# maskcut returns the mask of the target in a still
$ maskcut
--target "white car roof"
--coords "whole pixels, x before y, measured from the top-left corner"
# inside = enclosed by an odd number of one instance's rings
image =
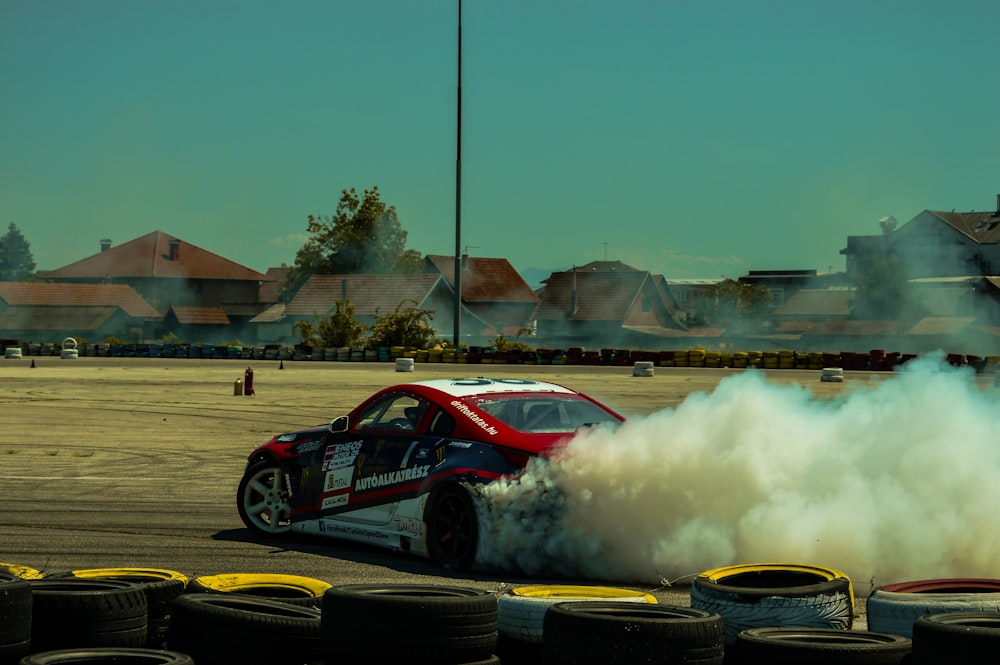
[[[472,377],[461,379],[435,379],[413,382],[413,385],[425,386],[439,390],[455,397],[464,397],[492,393],[539,392],[573,394],[577,392],[563,386],[545,382],[521,379]]]

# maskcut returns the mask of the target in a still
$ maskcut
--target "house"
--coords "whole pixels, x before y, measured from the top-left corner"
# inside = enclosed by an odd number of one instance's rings
[[[273,280],[266,275],[258,272],[160,231],[155,231],[114,247],[110,240],[101,240],[99,252],[61,268],[41,273],[40,277],[48,282],[103,284],[118,284],[130,286],[157,309],[167,326],[177,326],[179,321],[176,316],[167,316],[173,307],[191,307],[214,310],[211,323],[202,328],[197,318],[189,318],[177,328],[165,327],[157,333],[174,332],[180,338],[190,342],[219,342],[234,339],[254,331],[244,325],[266,307],[259,300],[260,286]],[[224,317],[228,322],[226,331],[220,334],[218,326]]]
[[[539,301],[538,297],[507,259],[465,256],[462,259],[461,290],[461,302],[478,318],[487,324],[478,334],[492,337],[501,332],[508,337],[518,336],[523,329],[531,327],[531,315]],[[443,276],[451,287],[455,289],[455,257],[442,255],[427,255],[425,259],[427,265],[426,272]]]
[[[335,311],[337,300],[348,302],[353,306],[355,319],[364,324],[371,325],[377,316],[389,314],[408,307],[434,311],[431,322],[436,335],[444,339],[452,339],[454,331],[454,292],[446,279],[440,274],[390,274],[312,275],[279,314],[274,306],[250,321],[260,327],[257,334],[262,339],[290,342],[297,338],[294,328],[295,323],[328,316]],[[475,330],[487,329],[489,325],[463,306],[463,325]],[[471,335],[469,344],[483,344],[479,336]]]
[[[737,280],[741,283],[756,285],[767,289],[771,296],[771,307],[778,307],[797,292],[802,289],[819,289],[828,288],[836,284],[837,275],[833,273],[820,274],[814,269],[807,270],[751,270]]]
[[[131,287],[123,284],[72,284],[37,282],[0,282],[0,337],[9,339],[40,340],[51,343],[70,337],[96,344],[109,337],[138,342],[148,337],[150,332],[159,325],[161,315]]]
[[[886,217],[881,220],[882,236],[849,236],[847,248],[840,251],[847,256],[847,276],[856,281],[858,270],[864,269],[865,259],[879,260],[890,255],[897,257],[904,267],[904,279],[953,276],[978,276],[1000,274],[1000,195],[997,196],[997,210],[982,212],[949,212],[925,210],[897,229],[894,218]]]
[[[854,296],[854,291],[846,288],[834,289],[800,289],[772,311],[768,318],[770,332],[779,335],[793,335],[800,334],[815,327],[824,321],[849,319],[850,309]]]
[[[666,302],[657,279],[648,272],[617,266],[612,270],[599,270],[600,266],[590,265],[564,272],[553,273],[546,281],[533,317],[536,321],[538,342],[551,347],[580,346],[654,348],[674,348],[676,337],[684,337],[688,329],[672,315],[673,303]]]

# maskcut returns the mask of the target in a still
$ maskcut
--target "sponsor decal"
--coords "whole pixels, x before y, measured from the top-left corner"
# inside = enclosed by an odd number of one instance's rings
[[[424,536],[424,525],[423,521],[417,519],[405,517],[394,517],[392,520],[392,527],[397,531],[419,537]]]
[[[459,400],[453,400],[450,404],[471,421],[483,430],[487,434],[492,436],[497,434],[498,430],[486,420],[479,415],[478,412],[468,406]]]
[[[383,540],[388,540],[389,535],[381,531],[355,526],[349,526],[325,520],[320,520],[318,526],[320,532],[331,534],[347,538],[361,538]]]
[[[472,444],[468,442],[449,442],[448,447],[463,448],[467,449],[472,447]]]
[[[325,510],[348,504],[348,494],[346,493],[332,496],[324,498],[321,504],[321,509]]]
[[[322,470],[327,471],[348,466],[353,465],[364,443],[360,440],[351,442],[333,445],[326,449],[322,465]]]
[[[277,437],[276,442],[287,442],[294,441],[297,436],[295,433],[290,433],[288,434],[283,434]]]
[[[324,484],[324,493],[335,492],[340,490],[349,489],[353,478],[354,471],[353,467],[343,467],[345,468],[335,469],[327,473]]]
[[[403,483],[424,478],[426,478],[430,469],[430,465],[425,465],[359,478],[355,482],[354,491],[364,491]]]
[[[295,452],[299,454],[313,452],[318,449],[321,445],[321,440],[313,440],[311,441],[304,442],[294,447]]]

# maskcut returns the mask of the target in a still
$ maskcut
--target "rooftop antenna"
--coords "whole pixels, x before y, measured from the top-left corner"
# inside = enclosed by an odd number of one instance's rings
[[[609,243],[608,241],[604,241],[603,243],[604,247],[604,261],[606,262],[608,259],[607,252]]]

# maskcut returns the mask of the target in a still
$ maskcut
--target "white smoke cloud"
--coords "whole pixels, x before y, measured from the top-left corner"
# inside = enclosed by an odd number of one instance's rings
[[[724,379],[713,393],[693,393],[678,407],[629,421],[616,431],[594,430],[580,434],[556,463],[535,462],[519,483],[497,482],[485,487],[482,502],[480,564],[527,573],[625,581],[679,580],[711,568],[739,563],[790,562],[827,566],[845,571],[863,591],[871,579],[877,584],[934,577],[1000,577],[1000,517],[1000,412],[995,391],[978,388],[972,370],[950,367],[938,356],[915,360],[889,379],[847,386],[837,399],[815,398],[805,386],[770,383],[754,370]]]

